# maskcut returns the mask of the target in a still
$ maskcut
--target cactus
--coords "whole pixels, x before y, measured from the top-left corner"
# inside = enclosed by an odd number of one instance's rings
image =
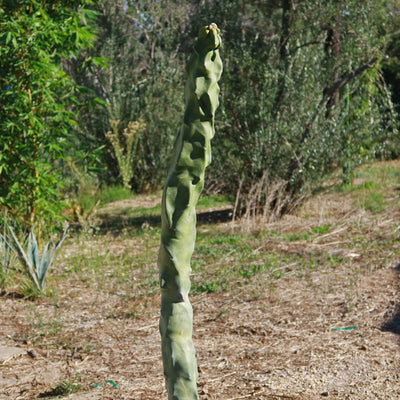
[[[161,243],[158,260],[161,291],[161,302],[160,332],[162,340],[162,352],[164,371],[169,400],[189,400],[198,399],[197,388],[197,364],[192,336],[193,311],[188,297],[190,286],[190,260],[193,253],[196,234],[196,205],[204,184],[204,171],[211,161],[211,140],[214,135],[214,114],[219,104],[218,100],[219,90],[218,82],[222,72],[222,64],[219,54],[221,43],[218,27],[213,23],[201,29],[191,57],[187,65],[187,80],[185,90],[185,110],[183,123],[175,144],[162,201],[162,222]]]

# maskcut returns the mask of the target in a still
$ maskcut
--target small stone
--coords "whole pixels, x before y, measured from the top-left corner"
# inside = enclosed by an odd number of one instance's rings
[[[328,397],[329,393],[327,392],[323,392],[322,391],[321,396],[326,397]]]
[[[27,351],[27,354],[32,358],[36,358],[37,356],[37,354],[35,350],[33,349],[31,349]]]

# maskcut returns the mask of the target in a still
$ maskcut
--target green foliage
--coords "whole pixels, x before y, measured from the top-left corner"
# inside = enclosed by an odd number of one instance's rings
[[[3,2],[0,8],[0,89],[0,208],[9,210],[16,218],[32,223],[36,216],[49,220],[61,218],[61,197],[76,198],[78,182],[69,167],[72,161],[81,172],[94,174],[99,187],[122,184],[136,191],[147,191],[159,188],[165,176],[165,169],[183,113],[181,88],[184,78],[183,64],[189,53],[191,40],[210,18],[219,21],[224,39],[224,56],[228,65],[222,78],[224,89],[216,121],[216,134],[213,160],[206,185],[207,193],[216,193],[237,199],[237,213],[262,214],[271,220],[298,205],[312,187],[334,174],[338,174],[345,184],[351,185],[357,165],[379,158],[397,157],[400,150],[398,129],[399,1],[288,1],[211,1],[103,0],[99,1],[81,0],[43,2],[36,0],[27,3],[19,0]],[[132,121],[143,120],[142,128],[130,144],[124,135]],[[112,143],[106,138],[106,132],[116,135]],[[110,120],[119,121],[117,130],[110,125]]]
[[[57,169],[57,162],[63,157],[65,146],[74,118],[72,107],[75,101],[74,86],[70,78],[62,69],[62,59],[74,58],[81,49],[91,44],[95,37],[89,28],[95,14],[85,7],[89,1],[73,1],[66,3],[59,1],[45,3],[37,0],[33,0],[28,3],[21,1],[3,3],[0,7],[0,73],[0,208],[8,210],[17,218],[29,223],[33,222],[36,216],[48,219],[58,218],[60,207],[58,200],[61,181]]]
[[[109,120],[119,120],[119,134],[128,127],[129,121],[138,121],[142,118],[146,128],[137,139],[133,178],[130,183],[133,189],[138,191],[158,188],[165,176],[165,168],[180,120],[183,111],[182,96],[179,89],[183,83],[183,66],[185,57],[179,50],[182,33],[182,26],[188,19],[189,2],[183,1],[144,1],[104,0],[96,3],[94,7],[100,14],[97,20],[98,38],[93,49],[88,50],[86,61],[72,60],[68,68],[78,83],[90,89],[80,95],[80,100],[88,105],[82,112],[76,131],[77,145],[87,153],[105,143],[108,151],[103,154],[102,159],[107,168],[101,176],[103,184],[114,184],[119,181],[120,169],[112,146],[105,136],[105,132],[112,131]],[[108,68],[93,61],[100,56],[107,60]],[[98,97],[102,102],[92,103]]]
[[[317,226],[311,229],[312,233],[319,234],[323,234],[327,233],[330,229],[331,228],[331,224],[325,224],[327,225]]]
[[[389,149],[397,136],[396,119],[390,100],[390,95],[381,74],[381,61],[384,57],[385,35],[387,16],[384,1],[352,1],[262,2],[245,2],[233,0],[228,2],[205,3],[197,8],[192,20],[193,30],[205,18],[218,18],[224,29],[224,56],[228,65],[222,78],[223,90],[220,115],[216,124],[217,134],[210,183],[226,193],[238,192],[238,212],[252,208],[258,213],[277,206],[280,213],[290,210],[292,202],[307,193],[310,187],[325,179],[339,168],[344,170],[343,179],[350,180],[355,167],[369,160],[389,155]],[[281,184],[283,188],[272,195],[271,189]],[[261,196],[254,196],[255,189],[259,190]]]
[[[390,84],[392,91],[391,90],[392,99],[398,113],[400,110],[400,33],[398,28],[400,23],[400,2],[397,0],[391,0],[393,1],[388,1],[386,6],[389,19],[388,22],[388,42],[386,52],[387,56],[383,61],[383,70],[386,81]]]
[[[210,293],[219,292],[223,289],[222,288],[216,280],[212,280],[209,282],[203,282],[198,284],[193,287],[192,292],[193,294],[202,293]]]

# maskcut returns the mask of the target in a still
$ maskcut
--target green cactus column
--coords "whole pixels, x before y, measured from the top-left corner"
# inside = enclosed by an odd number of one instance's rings
[[[192,335],[193,311],[188,297],[190,286],[190,261],[194,248],[196,233],[196,205],[204,184],[204,173],[211,160],[211,140],[214,135],[214,114],[219,104],[218,100],[219,90],[218,82],[222,72],[222,64],[219,54],[221,43],[218,27],[213,23],[200,30],[198,39],[194,46],[194,50],[187,66],[187,81],[185,89],[185,111],[183,124],[175,143],[170,167],[162,199],[162,224],[161,243],[158,260],[162,301],[161,307],[160,328],[164,371],[169,400],[189,400],[198,399],[197,388],[197,365]]]

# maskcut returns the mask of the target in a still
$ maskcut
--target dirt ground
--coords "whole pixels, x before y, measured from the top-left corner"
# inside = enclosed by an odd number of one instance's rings
[[[283,277],[272,282],[263,274],[247,285],[239,281],[234,290],[220,293],[204,293],[192,296],[194,311],[194,339],[199,365],[199,394],[201,400],[278,399],[396,400],[400,399],[400,285],[399,259],[371,263],[368,255],[348,253],[348,264],[309,271],[301,280],[288,265]],[[164,386],[158,328],[159,298],[157,294],[133,300],[112,292],[99,294],[94,288],[69,281],[60,291],[57,300],[50,297],[31,302],[10,292],[0,298],[0,398],[13,400],[51,398],[70,392],[67,399],[98,400],[143,400],[168,399]],[[47,326],[40,339],[41,346],[36,347],[37,338],[32,337],[32,325],[38,335],[42,321],[54,321],[54,326]],[[379,230],[372,232],[379,222],[372,223],[370,241]],[[143,311],[137,314],[129,312],[138,307],[140,301]],[[296,250],[302,243],[288,243]],[[357,273],[367,261],[370,266]],[[326,239],[335,243],[334,235]],[[325,244],[322,238],[318,245]]]

